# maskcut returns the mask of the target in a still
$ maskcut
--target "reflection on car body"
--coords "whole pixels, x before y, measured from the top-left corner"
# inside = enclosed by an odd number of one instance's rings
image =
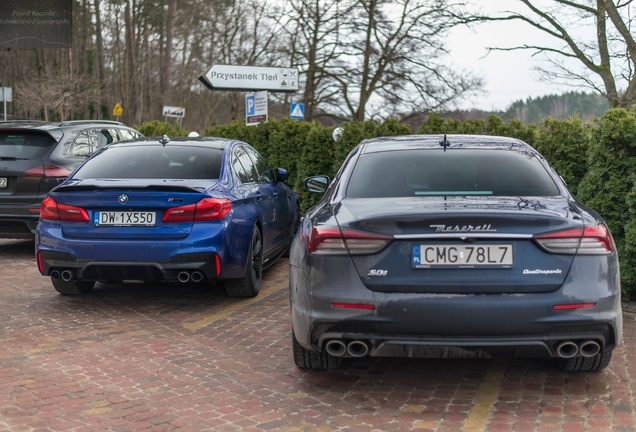
[[[322,200],[307,213],[292,246],[290,261],[290,291],[293,332],[292,340],[295,363],[302,368],[335,368],[342,357],[383,356],[442,356],[450,352],[554,358],[564,370],[589,371],[605,369],[621,337],[622,325],[618,256],[610,233],[600,215],[577,201],[544,158],[528,145],[514,138],[449,135],[441,148],[440,135],[368,139],[353,149],[324,193]],[[305,180],[306,190],[319,192],[314,185],[326,184],[324,176]]]

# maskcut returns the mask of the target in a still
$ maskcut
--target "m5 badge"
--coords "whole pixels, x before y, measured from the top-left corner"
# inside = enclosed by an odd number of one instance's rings
[[[367,274],[367,276],[385,276],[388,274],[388,270],[376,269],[371,269]]]

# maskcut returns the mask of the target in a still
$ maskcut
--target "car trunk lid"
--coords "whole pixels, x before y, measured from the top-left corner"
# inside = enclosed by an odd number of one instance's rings
[[[213,182],[209,180],[150,180],[137,179],[133,180],[74,180],[55,189],[51,195],[56,202],[86,209],[90,219],[88,223],[72,222],[62,222],[63,235],[74,238],[95,239],[178,239],[187,237],[192,229],[193,222],[163,222],[162,218],[167,209],[196,203],[202,199],[205,191]]]
[[[468,294],[550,292],[560,287],[568,273],[574,255],[560,255],[547,253],[532,238],[538,234],[583,227],[579,211],[562,197],[536,199],[512,197],[427,197],[423,198],[346,198],[337,207],[336,218],[343,232],[348,229],[391,236],[394,240],[381,252],[370,255],[352,255],[359,277],[370,290],[384,292],[398,292]]]
[[[0,129],[0,205],[25,204],[36,204],[42,188],[44,168],[44,158],[55,146],[56,140],[48,133],[18,129]]]

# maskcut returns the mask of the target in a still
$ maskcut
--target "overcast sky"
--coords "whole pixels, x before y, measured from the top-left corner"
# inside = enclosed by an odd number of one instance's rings
[[[557,94],[578,89],[539,81],[538,72],[533,71],[533,67],[541,64],[541,56],[532,57],[532,51],[492,52],[485,57],[488,47],[507,47],[526,44],[538,45],[545,44],[560,46],[553,38],[520,21],[503,21],[481,24],[470,30],[464,27],[455,29],[448,35],[447,46],[451,52],[453,63],[466,69],[472,70],[485,79],[485,88],[488,93],[464,102],[460,107],[468,109],[473,107],[486,110],[503,110],[516,100],[553,94]],[[519,6],[518,2],[510,0],[479,0],[482,11],[493,13],[505,9],[528,10]],[[594,27],[578,28],[577,34],[595,36]],[[538,0],[537,4],[553,2]],[[578,61],[573,61],[573,67],[578,67]],[[580,88],[579,90],[590,92],[588,89]]]

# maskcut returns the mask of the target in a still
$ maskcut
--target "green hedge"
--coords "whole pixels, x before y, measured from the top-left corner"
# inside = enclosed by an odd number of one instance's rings
[[[565,180],[570,190],[584,203],[598,211],[606,220],[616,242],[621,262],[621,278],[624,297],[636,299],[636,110],[613,109],[592,123],[585,123],[576,117],[563,120],[546,119],[538,126],[514,120],[506,122],[494,115],[484,120],[447,120],[436,114],[430,114],[418,130],[418,134],[483,134],[516,137],[532,145],[542,154]],[[303,211],[316,203],[320,196],[305,193],[302,189],[303,179],[311,175],[324,174],[333,177],[347,154],[362,140],[375,137],[410,134],[410,127],[394,119],[388,119],[381,124],[370,121],[360,123],[350,122],[342,124],[343,134],[337,142],[332,140],[333,127],[324,127],[316,122],[312,123],[286,119],[274,120],[249,128],[243,121],[235,121],[227,125],[212,125],[204,131],[203,135],[237,139],[250,143],[267,159],[271,166],[286,168],[290,175],[288,183],[300,196]],[[186,131],[170,124],[154,121],[136,128],[146,135],[187,135]]]

